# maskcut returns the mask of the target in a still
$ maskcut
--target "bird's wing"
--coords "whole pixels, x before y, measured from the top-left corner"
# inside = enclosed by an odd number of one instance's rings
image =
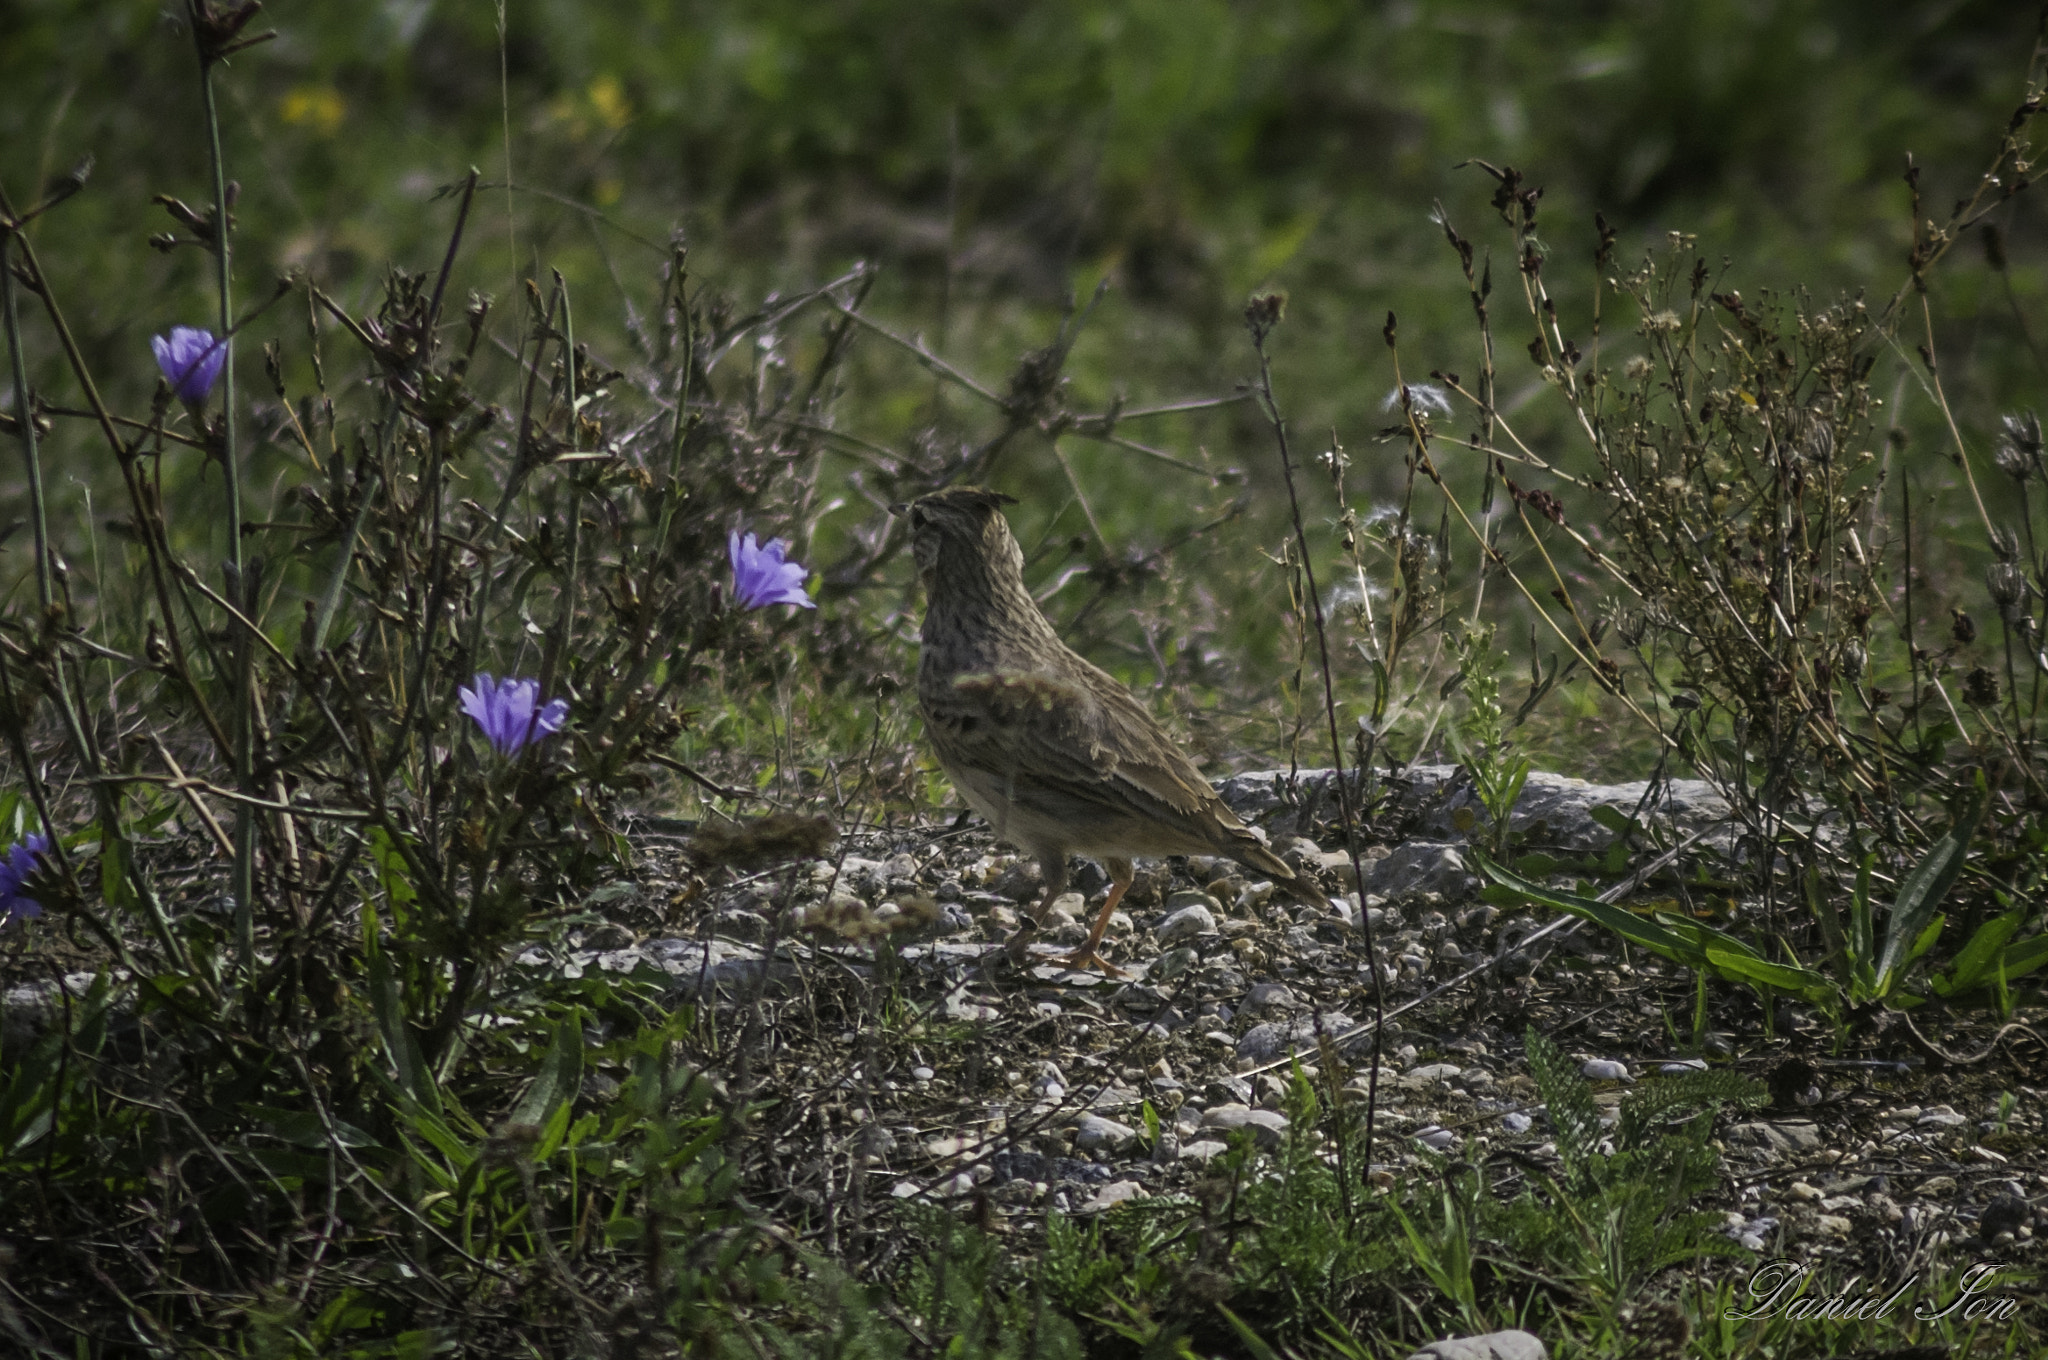
[[[1005,777],[1011,799],[1049,815],[1138,817],[1171,825],[1208,822],[1219,813],[1225,826],[1237,823],[1198,772],[1143,709],[1106,674],[1070,678],[1035,672],[997,672],[957,676],[946,690],[925,700],[935,737],[951,760]]]

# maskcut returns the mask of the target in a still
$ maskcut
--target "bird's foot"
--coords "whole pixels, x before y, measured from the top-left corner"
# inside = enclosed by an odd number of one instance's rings
[[[1004,951],[1012,965],[1021,968],[1028,964],[1030,953],[1030,945],[1039,933],[1036,923],[1027,920],[1016,929],[1004,944]]]
[[[1103,958],[1092,945],[1085,945],[1056,961],[1061,966],[1083,972],[1091,966],[1100,969],[1107,977],[1124,978],[1131,976],[1127,971],[1120,968]]]

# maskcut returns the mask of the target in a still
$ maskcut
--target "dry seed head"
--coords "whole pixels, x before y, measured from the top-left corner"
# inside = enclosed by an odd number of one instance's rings
[[[820,857],[836,838],[836,829],[829,819],[778,812],[748,823],[702,826],[690,843],[690,854],[700,867],[729,866],[743,870],[791,860]]]
[[[1999,468],[2017,481],[2023,481],[2040,470],[2042,465],[2043,437],[2040,420],[2036,413],[2030,411],[2002,416],[2002,435],[1994,451],[1994,460]]]
[[[941,914],[938,904],[929,896],[919,893],[871,909],[859,900],[842,896],[830,898],[805,909],[800,925],[807,931],[856,942],[876,940],[893,934],[922,929],[934,923]]]
[[[2021,604],[2027,597],[2027,584],[2023,570],[2011,561],[2000,561],[1986,569],[1986,583],[1989,594],[1998,607],[2001,618],[2009,624],[2016,618]]]

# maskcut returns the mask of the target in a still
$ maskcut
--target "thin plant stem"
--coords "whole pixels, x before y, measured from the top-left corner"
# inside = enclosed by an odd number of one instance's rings
[[[1258,399],[1274,435],[1289,499],[1291,522],[1317,642],[1323,686],[1324,708],[1345,842],[1352,863],[1354,884],[1358,894],[1358,924],[1365,946],[1369,973],[1373,980],[1371,999],[1375,1019],[1360,1163],[1369,1177],[1375,1131],[1381,1047],[1381,1020],[1384,1010],[1383,983],[1368,911],[1350,787],[1346,780],[1343,749],[1337,726],[1332,665],[1328,648],[1326,624],[1306,538],[1286,424],[1273,393],[1270,358],[1264,342],[1272,324],[1257,314],[1264,309],[1264,300],[1255,300],[1249,321],[1259,364]]]
[[[229,594],[236,606],[248,611],[255,607],[255,583],[250,580],[243,552],[241,491],[237,449],[237,409],[234,364],[231,228],[226,176],[212,63],[203,44],[199,47],[200,81],[214,192],[213,244],[216,266],[220,344],[223,349],[220,383],[219,454],[224,476]],[[246,974],[253,977],[254,940],[255,816],[248,804],[238,803],[235,810],[232,890],[238,958]],[[250,782],[253,759],[253,715],[250,691],[255,650],[246,636],[239,636],[228,660],[234,671],[234,701],[231,707],[236,787],[245,794],[256,793]]]
[[[24,357],[22,353],[11,255],[15,231],[12,222],[0,225],[0,308],[4,308],[4,323],[9,344],[15,416],[22,443],[30,497],[38,602],[46,615],[54,603],[46,507],[34,411],[31,405]]]

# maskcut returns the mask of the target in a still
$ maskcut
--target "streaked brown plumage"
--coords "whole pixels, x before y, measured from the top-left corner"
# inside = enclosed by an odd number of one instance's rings
[[[1304,901],[1328,907],[1317,885],[1279,859],[1228,809],[1190,761],[1120,683],[1063,644],[1022,582],[1022,554],[999,507],[1013,498],[978,488],[959,486],[921,497],[907,506],[917,567],[927,593],[918,681],[919,701],[933,750],[966,801],[989,821],[998,835],[1037,857],[1045,886],[1033,920],[1065,889],[1069,854],[1099,858],[1111,875],[1112,887],[1086,942],[1066,960],[1118,972],[1096,953],[1108,920],[1133,880],[1132,855],[1223,855],[1272,878]],[[1032,928],[1026,926],[1011,941],[1019,958]]]

